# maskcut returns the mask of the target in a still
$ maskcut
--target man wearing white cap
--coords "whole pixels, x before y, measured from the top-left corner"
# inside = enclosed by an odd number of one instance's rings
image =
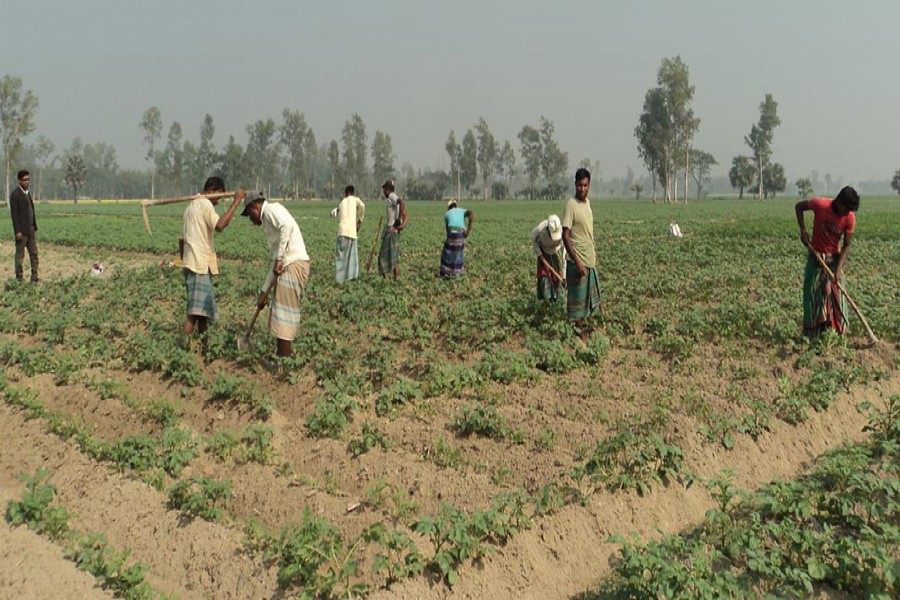
[[[256,305],[261,309],[267,302],[267,292],[273,279],[277,277],[269,317],[269,330],[277,340],[277,355],[283,357],[291,356],[292,342],[299,328],[301,305],[310,271],[310,261],[299,226],[288,210],[281,204],[267,202],[262,193],[254,190],[246,194],[242,216],[248,216],[253,223],[263,227],[273,263]]]
[[[562,226],[559,217],[553,214],[538,224],[531,232],[532,247],[537,257],[537,296],[539,300],[556,301],[559,295],[560,285],[565,286],[565,281],[561,276],[565,263],[565,249],[562,239]]]
[[[441,256],[440,267],[440,277],[447,279],[463,275],[464,271],[464,260],[466,239],[471,232],[474,216],[472,211],[458,207],[456,200],[452,199],[447,202],[448,209],[444,216],[446,233],[446,237]]]

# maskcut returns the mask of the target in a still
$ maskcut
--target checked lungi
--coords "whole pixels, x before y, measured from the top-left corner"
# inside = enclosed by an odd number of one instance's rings
[[[194,316],[204,317],[210,320],[215,320],[217,316],[211,273],[199,274],[187,269],[183,269],[187,299],[187,315]]]
[[[269,314],[269,329],[273,336],[281,340],[292,341],[296,336],[300,320],[301,310],[301,301],[305,293],[305,288],[310,272],[310,261],[298,260],[286,266],[277,280]]]
[[[804,334],[810,336],[819,334],[829,327],[833,328],[837,333],[842,334],[847,332],[846,301],[844,296],[837,287],[836,283],[829,277],[813,255],[809,253],[805,270],[803,290],[803,326]],[[837,264],[838,254],[820,254],[833,273]],[[839,283],[843,286],[843,274],[841,274]]]
[[[464,273],[464,260],[466,237],[465,229],[459,228],[450,228],[447,235],[442,251],[440,265],[440,277],[449,278],[460,276]]]
[[[556,301],[559,296],[559,289],[562,283],[552,271],[548,268],[547,263],[558,273],[562,272],[563,260],[559,253],[548,256],[543,254],[537,258],[537,296],[538,300]]]
[[[340,283],[358,278],[359,274],[358,240],[338,235],[336,244],[335,263],[335,282]]]
[[[600,293],[599,282],[595,268],[588,268],[588,274],[583,277],[579,275],[578,268],[574,262],[567,261],[566,269],[567,289],[567,311],[569,320],[578,320],[586,318],[596,311],[600,303]]]
[[[384,232],[378,258],[379,274],[384,275],[391,274],[394,270],[399,268],[399,233],[395,227],[387,227]]]

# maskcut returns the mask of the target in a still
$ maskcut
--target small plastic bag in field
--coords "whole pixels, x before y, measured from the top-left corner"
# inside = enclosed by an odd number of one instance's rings
[[[677,223],[671,222],[668,229],[668,236],[673,237],[683,237],[680,227]]]
[[[103,263],[98,261],[92,264],[91,271],[92,276],[101,276],[104,271],[104,267]]]

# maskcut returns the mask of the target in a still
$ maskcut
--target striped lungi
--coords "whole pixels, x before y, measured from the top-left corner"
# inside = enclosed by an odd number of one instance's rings
[[[276,339],[291,341],[295,338],[300,320],[301,310],[301,303],[310,271],[310,261],[299,260],[287,265],[279,276],[275,288],[269,315],[269,330]]]
[[[395,269],[399,268],[399,232],[393,227],[387,227],[383,235],[378,259],[379,273],[383,275],[391,274]]]
[[[195,316],[204,317],[210,320],[215,320],[217,316],[217,311],[215,303],[212,279],[210,272],[199,274],[185,268],[183,271],[185,283],[187,300],[187,307],[186,314],[190,316]]]
[[[566,271],[566,277],[568,289],[567,294],[567,311],[569,320],[579,320],[588,317],[600,306],[600,295],[599,282],[595,268],[588,268],[588,273],[585,277],[580,276],[576,264],[567,260]]]
[[[447,235],[442,251],[440,265],[440,276],[446,278],[450,278],[462,275],[464,272],[464,260],[466,237],[465,229],[459,228],[450,228]]]
[[[543,254],[537,258],[537,296],[538,300],[543,300],[556,301],[559,296],[559,289],[562,282],[557,277],[548,267],[547,262],[555,270],[557,274],[561,273],[564,262],[559,253],[550,255]]]
[[[358,241],[359,240],[343,236],[338,236],[336,244],[335,263],[335,282],[340,283],[358,278],[359,274]]]
[[[803,326],[804,334],[810,336],[817,335],[829,327],[833,328],[837,333],[842,334],[847,332],[846,301],[844,296],[837,287],[836,283],[829,277],[813,255],[809,253],[805,270],[803,290]],[[838,255],[820,254],[833,273],[837,263]],[[839,282],[844,285],[842,273]]]

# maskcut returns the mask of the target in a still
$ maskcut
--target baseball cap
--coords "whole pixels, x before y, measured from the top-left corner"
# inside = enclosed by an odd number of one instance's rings
[[[243,200],[243,207],[242,216],[247,216],[248,214],[249,207],[253,202],[266,199],[262,192],[258,190],[248,190]]]
[[[548,223],[547,228],[550,235],[551,239],[555,241],[559,241],[562,237],[562,228],[560,220],[558,216],[554,214],[548,217]]]

